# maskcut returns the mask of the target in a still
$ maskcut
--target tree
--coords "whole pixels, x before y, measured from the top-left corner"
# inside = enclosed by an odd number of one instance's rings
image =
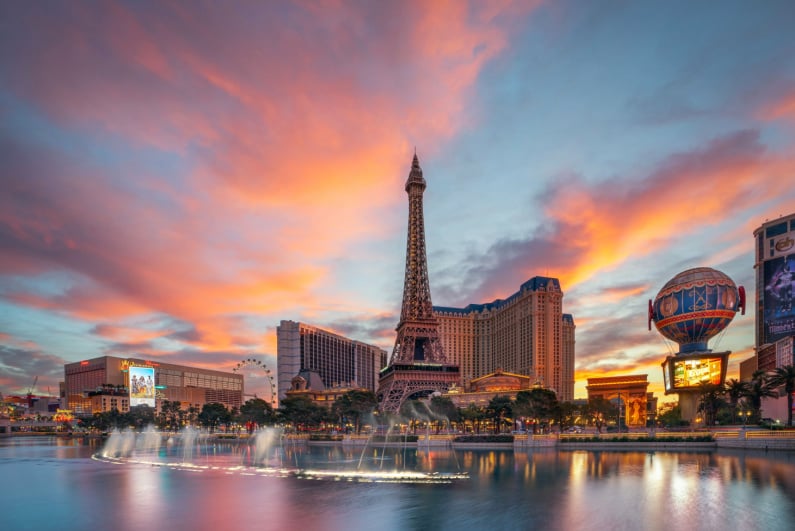
[[[332,413],[336,418],[340,419],[340,424],[345,419],[353,421],[355,426],[355,430],[357,434],[361,432],[361,420],[365,417],[371,416],[377,408],[378,404],[377,398],[373,392],[368,390],[351,390],[338,397],[332,406]]]
[[[458,408],[449,397],[439,396],[432,396],[430,403],[430,410],[433,415],[436,422],[437,432],[438,433],[441,427],[445,424],[449,427],[453,422],[457,422],[459,419],[459,410]]]
[[[516,396],[514,412],[518,416],[523,416],[528,417],[534,420],[534,433],[538,427],[548,423],[557,416],[558,401],[555,392],[549,389],[537,387],[527,391],[520,391]]]
[[[191,404],[188,408],[186,413],[185,422],[190,425],[195,425],[198,421],[198,416],[200,412],[199,408],[195,405]]]
[[[787,406],[788,416],[787,425],[792,426],[793,393],[795,393],[795,366],[789,365],[790,366],[778,367],[768,376],[769,385],[773,388],[777,389],[783,387],[787,397]]]
[[[201,411],[198,416],[198,420],[201,426],[209,428],[208,429],[212,432],[221,425],[230,423],[232,417],[231,413],[224,404],[219,403],[208,403],[204,404]]]
[[[618,413],[618,408],[608,400],[600,396],[598,397],[589,398],[587,409],[588,414],[592,420],[599,434],[602,428],[608,419],[616,417]]]
[[[328,411],[324,408],[314,403],[309,397],[302,395],[296,396],[288,396],[280,401],[280,406],[277,412],[278,416],[288,423],[292,423],[297,428],[301,427],[306,428],[310,426],[318,426],[328,415]]]
[[[241,424],[261,426],[271,423],[275,420],[275,413],[270,403],[260,398],[253,398],[241,405],[239,417]]]
[[[663,426],[670,427],[680,426],[682,419],[681,412],[681,408],[678,403],[668,403],[661,406],[659,415],[658,416],[658,420]]]
[[[574,422],[579,411],[579,408],[571,402],[566,401],[558,403],[556,410],[557,418],[560,432],[563,432],[567,428],[574,425]]]
[[[185,413],[181,408],[181,402],[165,400],[161,404],[160,413],[158,416],[158,423],[161,429],[177,431],[179,430],[185,417]]]
[[[459,417],[464,423],[468,422],[472,424],[473,429],[475,433],[479,434],[482,420],[484,420],[486,415],[484,409],[479,407],[475,403],[470,403],[467,407],[459,410]]]
[[[492,398],[486,408],[486,413],[494,422],[494,429],[495,433],[500,433],[506,418],[511,418],[513,415],[513,402],[509,396],[497,395]]]
[[[141,430],[150,424],[154,424],[155,418],[155,412],[154,408],[144,404],[136,406],[132,406],[127,414],[123,416],[123,422],[128,425],[133,426],[137,429]]]
[[[714,425],[717,415],[719,409],[725,405],[723,398],[724,390],[722,386],[708,382],[700,382],[698,386],[699,388],[699,400],[698,411],[704,414],[705,425],[710,426]]]
[[[757,418],[761,418],[761,403],[764,398],[770,398],[778,396],[777,392],[770,384],[765,371],[757,370],[753,374],[746,396],[754,413]]]
[[[732,411],[732,423],[735,423],[735,416],[741,399],[747,396],[749,386],[748,382],[741,381],[736,379],[729,379],[725,385],[725,392]]]

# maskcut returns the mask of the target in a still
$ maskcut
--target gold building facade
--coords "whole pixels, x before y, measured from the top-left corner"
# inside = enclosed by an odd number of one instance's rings
[[[535,277],[522,284],[518,291],[506,299],[500,299],[484,304],[471,304],[463,308],[434,307],[434,313],[439,320],[442,343],[449,362],[460,367],[463,386],[467,387],[472,380],[504,368],[506,372],[527,376],[540,385],[555,391],[560,401],[571,401],[574,397],[575,327],[572,315],[562,313],[563,294],[558,279],[545,277]]]

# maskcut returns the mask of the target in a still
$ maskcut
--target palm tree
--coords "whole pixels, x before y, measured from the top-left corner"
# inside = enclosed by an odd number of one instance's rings
[[[769,375],[768,380],[771,387],[777,389],[783,386],[787,397],[787,404],[788,418],[787,425],[792,427],[792,417],[793,395],[795,391],[795,366],[791,365],[777,368]]]
[[[728,401],[732,409],[732,423],[734,423],[737,408],[741,399],[747,395],[749,387],[749,383],[735,379],[731,379],[725,383],[725,392],[728,398]]]
[[[503,424],[505,418],[513,416],[513,400],[508,396],[497,395],[492,398],[486,408],[486,413],[494,420],[494,433],[501,433]]]
[[[761,417],[761,403],[764,398],[771,398],[779,396],[776,389],[770,385],[766,372],[762,370],[758,370],[753,373],[752,379],[749,385],[746,397],[749,401],[749,404],[757,417]]]
[[[714,384],[707,382],[700,382],[699,387],[700,398],[698,410],[704,413],[706,426],[712,426],[715,422],[717,412],[725,402],[723,401],[722,396],[724,392],[723,386]]]

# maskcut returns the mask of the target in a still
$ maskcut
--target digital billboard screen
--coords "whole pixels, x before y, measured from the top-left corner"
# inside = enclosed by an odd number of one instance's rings
[[[720,386],[723,369],[722,363],[723,357],[704,357],[679,360],[675,358],[671,360],[672,366],[672,384],[673,389],[684,389],[697,387],[702,383],[710,383]]]
[[[155,371],[154,367],[149,367],[129,366],[129,380],[130,406],[146,405],[155,408]]]
[[[674,393],[685,390],[697,390],[702,383],[710,383],[716,385],[720,385],[725,377],[728,352],[722,353],[683,357],[677,356],[668,356],[662,364],[665,389],[665,394]]]
[[[795,334],[795,310],[793,306],[793,297],[795,290],[795,254],[791,254],[785,257],[780,257],[765,261],[764,266],[764,343],[772,343],[782,338]]]

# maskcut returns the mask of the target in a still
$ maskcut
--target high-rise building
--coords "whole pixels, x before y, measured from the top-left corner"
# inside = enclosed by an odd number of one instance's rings
[[[112,397],[118,397],[116,403],[122,408],[142,404],[155,407],[157,399],[179,401],[185,409],[190,406],[201,408],[206,403],[221,403],[230,408],[242,406],[243,398],[244,376],[239,374],[132,358],[123,358],[105,356],[64,365],[64,399],[66,407],[78,414],[86,414],[106,410],[114,404]],[[101,405],[103,396],[109,407]],[[130,397],[126,402],[122,397],[126,394]]]
[[[434,313],[440,324],[440,333],[444,349],[450,362],[460,367],[463,384],[467,385],[472,380],[500,370],[531,377],[543,386],[555,390],[560,401],[571,401],[574,397],[575,324],[572,315],[562,313],[563,293],[557,278],[534,277],[521,285],[519,291],[506,298],[483,304],[471,304],[463,308],[433,307]]]
[[[753,232],[756,242],[756,259],[755,263],[756,275],[756,344],[757,349],[795,335],[795,307],[792,302],[795,289],[795,213],[773,221],[765,222]]]
[[[287,320],[282,320],[277,328],[277,359],[278,393],[280,399],[284,399],[294,377],[303,371],[313,371],[320,375],[325,387],[352,386],[376,391],[379,371],[386,365],[387,352],[379,347],[354,340],[304,323]]]
[[[440,336],[439,323],[433,311],[428,274],[424,227],[423,196],[427,185],[415,153],[405,187],[409,202],[406,262],[402,305],[400,320],[397,326],[397,336],[389,365],[380,373],[378,393],[381,411],[397,412],[405,400],[425,396],[434,392],[446,392],[454,385],[460,383],[458,366],[448,363]]]

